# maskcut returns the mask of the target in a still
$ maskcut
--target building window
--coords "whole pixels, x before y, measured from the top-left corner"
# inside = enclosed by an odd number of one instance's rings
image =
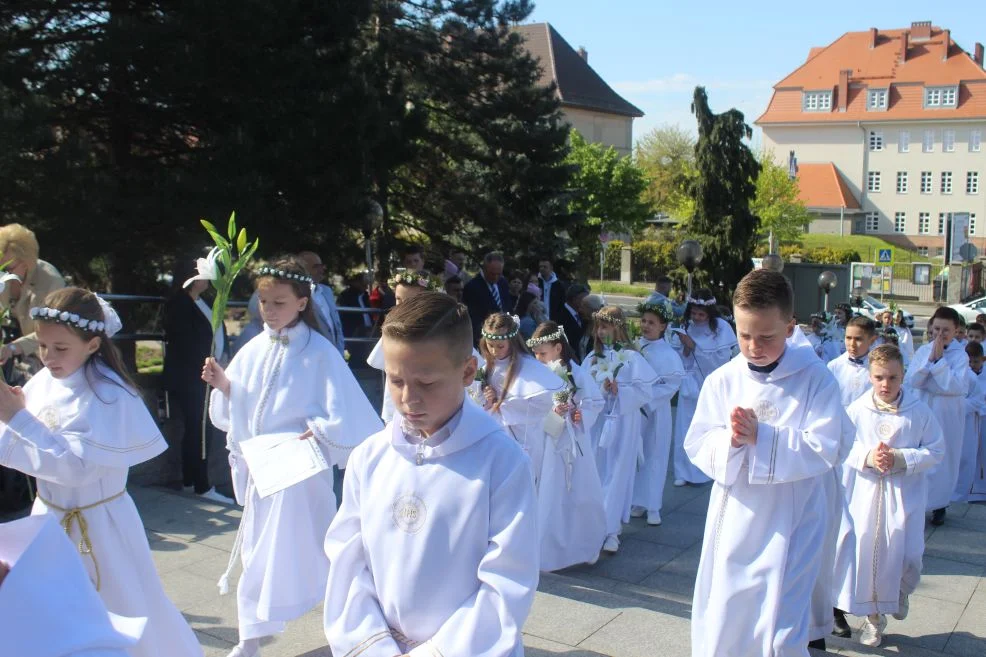
[[[898,148],[899,152],[904,153],[909,152],[910,132],[906,130],[901,130],[899,133],[899,137]]]
[[[917,247],[917,251],[918,255],[924,257],[928,257],[929,253],[927,252],[929,251],[928,247]]]
[[[921,171],[920,190],[921,194],[931,194],[933,190],[932,176],[932,172],[928,171]]]
[[[832,91],[805,91],[803,94],[803,111],[808,112],[817,112],[830,111],[832,104]]]
[[[942,212],[943,213],[939,213],[938,222],[938,234],[943,236],[945,232],[946,214]]]
[[[936,247],[936,256],[941,258],[944,254],[944,247]]]
[[[970,130],[969,145],[969,152],[981,152],[981,141],[982,135],[981,130],[977,129]]]
[[[954,152],[955,148],[955,129],[947,129],[943,131],[942,145],[943,143],[943,152]]]
[[[908,173],[905,171],[898,171],[896,181],[896,190],[898,194],[907,194],[909,185],[908,177]]]
[[[967,171],[966,192],[968,194],[978,194],[979,188],[979,175],[977,171]]]
[[[943,107],[952,108],[956,107],[957,93],[957,87],[952,86],[948,87],[931,87],[925,88],[924,101],[925,108],[939,108]]]
[[[869,151],[884,151],[884,136],[883,131],[873,131],[869,132]]]
[[[887,89],[872,89],[868,91],[868,99],[867,106],[868,110],[885,110],[887,107],[887,101],[888,93]]]
[[[976,213],[970,213],[969,218],[968,228],[968,232],[970,237],[975,236],[976,232]]]
[[[924,131],[923,136],[923,152],[929,153],[934,151],[935,134],[933,129],[929,129]]]
[[[930,213],[926,212],[920,212],[919,215],[919,226],[918,230],[919,234],[930,234]]]
[[[952,194],[952,173],[947,171],[943,171],[941,175],[941,194]]]
[[[895,212],[894,229],[894,233],[904,233],[906,228],[906,212]]]
[[[867,192],[881,192],[881,172],[877,171],[869,171],[867,177]]]
[[[875,233],[879,231],[879,212],[868,212],[865,217],[865,228],[867,233]]]

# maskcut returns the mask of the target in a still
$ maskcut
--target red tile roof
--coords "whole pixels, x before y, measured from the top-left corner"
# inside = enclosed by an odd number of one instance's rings
[[[847,33],[828,46],[820,49],[813,48],[803,64],[774,86],[774,94],[766,110],[756,124],[851,122],[863,120],[905,120],[971,118],[986,118],[986,73],[980,64],[948,38],[948,57],[944,58],[947,31],[932,26],[930,39],[916,41],[906,29],[876,31],[876,45],[871,47],[874,31]],[[923,105],[923,87],[928,86],[960,86],[957,107],[925,109]],[[818,112],[802,112],[802,91],[832,90],[832,111]],[[887,110],[866,111],[866,89],[890,89]],[[846,110],[839,111],[839,77],[842,70],[850,70]],[[905,39],[908,39],[907,55],[903,63],[900,58]]]
[[[818,208],[833,208],[860,209],[860,205],[841,174],[832,162],[823,163],[806,163],[798,165],[799,198],[809,209]]]

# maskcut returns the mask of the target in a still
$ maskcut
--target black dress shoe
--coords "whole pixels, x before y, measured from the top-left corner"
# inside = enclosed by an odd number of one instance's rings
[[[851,638],[852,632],[851,628],[846,618],[845,612],[837,608],[833,608],[834,618],[834,628],[832,632],[833,635],[842,638]]]
[[[826,646],[825,639],[823,638],[808,642],[808,649],[814,649],[824,651],[826,650]]]
[[[931,524],[935,526],[940,526],[944,524],[945,520],[946,512],[946,508],[942,508],[936,509],[932,512]]]

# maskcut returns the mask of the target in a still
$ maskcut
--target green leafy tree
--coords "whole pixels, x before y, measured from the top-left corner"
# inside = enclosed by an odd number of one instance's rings
[[[666,125],[654,129],[639,140],[635,147],[635,158],[639,167],[645,172],[649,180],[643,197],[657,210],[681,221],[687,221],[694,213],[694,201],[689,192],[697,174],[695,166],[695,137],[678,125]]]
[[[778,242],[790,242],[798,240],[814,217],[799,198],[798,180],[789,178],[788,168],[778,165],[770,152],[764,150],[759,153],[757,158],[761,169],[756,181],[756,194],[750,209],[760,220],[760,240],[766,239],[771,231]]]
[[[709,107],[707,94],[703,87],[697,87],[694,93],[692,107],[698,126],[698,140],[696,148],[697,177],[692,187],[692,193],[695,200],[695,213],[688,228],[703,246],[704,256],[700,267],[707,272],[712,285],[729,295],[744,274],[751,270],[759,221],[750,208],[756,193],[756,181],[761,167],[744,141],[753,134],[740,111],[733,109],[721,114],[714,114]]]
[[[567,160],[576,170],[571,184],[578,192],[571,204],[571,212],[583,215],[586,220],[569,231],[574,244],[578,249],[581,271],[591,271],[591,265],[598,261],[599,237],[601,230],[605,230],[632,234],[641,230],[652,213],[651,204],[643,197],[648,182],[643,170],[630,158],[620,156],[614,148],[588,142],[574,129],[571,133],[571,151]]]

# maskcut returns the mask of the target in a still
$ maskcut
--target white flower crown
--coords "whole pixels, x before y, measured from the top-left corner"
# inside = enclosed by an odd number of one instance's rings
[[[506,333],[502,334],[488,332],[484,328],[481,332],[482,337],[488,340],[497,341],[509,340],[515,337],[519,333],[520,321],[519,317],[515,315],[508,315],[512,321],[514,325],[512,329]]]
[[[625,326],[626,322],[620,318],[606,314],[601,311],[597,311],[592,314],[592,318],[596,321],[606,322],[618,326]]]
[[[77,314],[48,307],[34,307],[30,309],[30,317],[35,320],[52,321],[71,325],[88,332],[97,333],[105,331],[106,326],[104,321],[84,318]]]
[[[703,306],[715,306],[717,303],[716,299],[713,297],[707,300],[695,299],[697,298],[689,297],[688,296],[687,301],[688,304]]]
[[[315,285],[314,281],[309,275],[294,273],[264,265],[259,268],[258,272],[258,276],[262,277],[267,276],[284,279],[293,280],[313,286]]]
[[[563,326],[559,326],[558,330],[554,333],[535,338],[528,339],[526,343],[529,348],[533,348],[542,344],[559,341],[563,339],[568,340]]]

